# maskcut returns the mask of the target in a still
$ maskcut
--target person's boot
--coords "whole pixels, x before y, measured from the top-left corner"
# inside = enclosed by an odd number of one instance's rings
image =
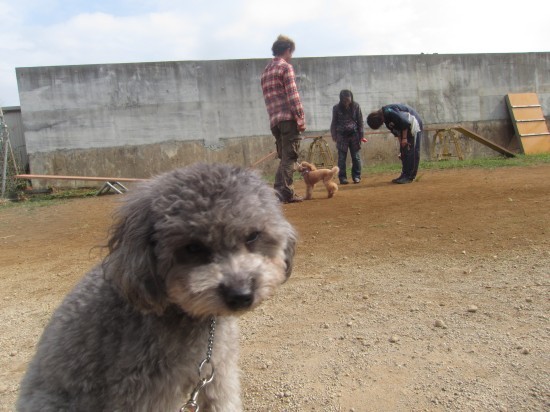
[[[405,176],[403,176],[395,181],[395,183],[400,184],[407,184],[412,182],[413,180]]]

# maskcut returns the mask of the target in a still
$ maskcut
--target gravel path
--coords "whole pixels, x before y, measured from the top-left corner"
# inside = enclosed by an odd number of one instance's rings
[[[359,185],[342,186],[334,199],[326,200],[322,187],[316,190],[312,201],[284,206],[286,214],[301,233],[293,275],[272,300],[241,318],[241,357],[243,398],[246,411],[537,411],[550,410],[550,268],[550,165],[525,168],[480,169],[421,172],[418,183],[402,186],[388,184],[393,176],[366,176]],[[11,411],[17,395],[18,384],[44,326],[55,307],[80,276],[99,259],[101,251],[92,247],[103,243],[118,196],[76,200],[47,207],[0,208],[0,324],[0,411]]]

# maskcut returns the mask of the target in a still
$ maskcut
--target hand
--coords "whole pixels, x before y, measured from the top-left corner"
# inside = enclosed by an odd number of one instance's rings
[[[362,139],[361,137],[361,142],[363,143],[367,143],[368,141],[368,139],[367,139],[363,137]]]
[[[400,147],[403,149],[408,146],[408,141],[406,139],[402,139],[400,142]]]
[[[306,130],[305,121],[302,119],[298,119],[297,122],[297,128],[299,132],[302,132]]]

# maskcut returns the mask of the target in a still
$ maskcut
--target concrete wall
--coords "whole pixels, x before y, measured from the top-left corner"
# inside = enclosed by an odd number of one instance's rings
[[[32,173],[143,177],[199,160],[228,162],[249,165],[274,149],[260,86],[260,75],[269,59],[166,62],[126,64],[17,68],[17,73],[23,124]],[[461,123],[500,144],[517,149],[517,145],[505,102],[507,93],[537,92],[546,117],[550,116],[550,53],[509,54],[368,56],[296,58],[293,62],[305,108],[309,134],[317,135],[326,132],[330,125],[332,106],[337,103],[339,91],[344,88],[352,89],[365,114],[387,103],[402,102],[414,106],[423,117],[426,126]],[[362,151],[366,161],[395,161],[395,143],[392,135],[373,135]],[[478,143],[464,141],[469,157],[496,154]],[[430,132],[424,134],[424,158],[429,154]],[[275,160],[264,165],[268,170],[276,165]]]

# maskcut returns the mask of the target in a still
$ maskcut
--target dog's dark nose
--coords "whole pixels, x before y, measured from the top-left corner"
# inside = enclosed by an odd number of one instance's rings
[[[220,285],[220,291],[222,296],[227,306],[232,310],[246,309],[252,305],[253,301],[253,294],[250,289],[238,288],[233,287],[224,285]]]

